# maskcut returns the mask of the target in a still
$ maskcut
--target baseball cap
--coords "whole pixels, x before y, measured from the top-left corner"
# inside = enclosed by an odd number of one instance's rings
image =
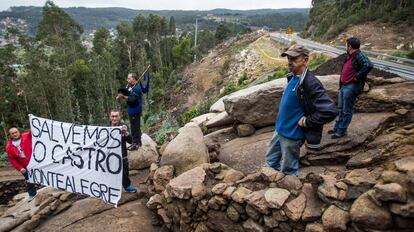
[[[310,51],[303,46],[303,45],[296,44],[289,47],[289,49],[280,55],[283,57],[288,56],[296,57],[303,54],[303,55],[308,56],[310,52]]]

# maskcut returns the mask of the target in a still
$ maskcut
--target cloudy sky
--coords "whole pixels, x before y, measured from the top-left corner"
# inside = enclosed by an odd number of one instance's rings
[[[93,7],[122,7],[136,9],[168,10],[206,10],[218,8],[237,9],[255,9],[270,8],[274,9],[285,8],[308,8],[311,4],[311,0],[231,0],[54,0],[53,2],[60,7],[72,7],[76,6]],[[11,6],[43,6],[46,0],[0,0],[0,11],[6,10]]]

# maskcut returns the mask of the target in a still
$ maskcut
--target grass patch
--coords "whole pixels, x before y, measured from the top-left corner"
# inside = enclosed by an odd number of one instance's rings
[[[218,99],[215,97],[209,97],[204,101],[197,105],[191,108],[182,114],[180,120],[180,126],[183,126],[189,122],[194,118],[201,115],[208,113],[212,104],[214,104]]]
[[[388,52],[388,54],[394,56],[403,58],[414,59],[414,49],[406,51],[401,50],[397,50]]]
[[[318,55],[308,62],[308,66],[311,71],[313,71],[322,64],[328,61],[330,59],[327,57],[322,55]]]
[[[233,53],[238,53],[247,48],[249,44],[247,43],[239,43],[241,44],[237,44],[231,47],[232,54]]]
[[[179,125],[176,119],[170,115],[166,115],[166,117],[164,121],[162,123],[160,127],[154,135],[156,143],[159,144],[163,144],[171,133],[175,133],[178,131],[179,127]]]
[[[270,81],[284,77],[289,73],[289,69],[286,67],[280,66],[282,67],[279,67],[275,68],[273,75],[269,75],[267,78],[267,81]]]

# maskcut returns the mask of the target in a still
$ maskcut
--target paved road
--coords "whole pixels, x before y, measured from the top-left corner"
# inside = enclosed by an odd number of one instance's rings
[[[280,33],[271,33],[271,38],[279,42],[284,43],[288,43],[293,40],[299,44],[303,45],[312,50],[319,50],[329,52],[333,54],[338,55],[342,54],[346,51],[336,48],[332,47],[312,41],[301,38],[295,35],[288,35]],[[374,64],[375,67],[386,71],[392,73],[396,74],[407,80],[414,80],[414,67],[400,64],[382,60],[370,57],[370,59]]]

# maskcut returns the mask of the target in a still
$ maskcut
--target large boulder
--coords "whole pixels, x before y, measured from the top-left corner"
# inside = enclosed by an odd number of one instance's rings
[[[223,100],[226,96],[225,96],[221,98],[210,107],[210,112],[220,113],[225,111],[225,108]]]
[[[209,120],[215,117],[216,115],[217,117],[217,113],[206,113],[208,114],[204,114],[192,119],[191,118],[191,122],[193,122],[200,126],[204,123],[205,123]]]
[[[324,213],[322,217],[322,220],[324,228],[328,231],[346,231],[347,229],[347,225],[350,219],[349,213],[339,208],[334,205],[331,205]]]
[[[133,151],[129,151],[128,157],[129,163],[129,169],[134,170],[147,168],[151,166],[151,164],[157,162],[159,157],[159,154],[157,150],[157,144],[146,134],[142,134],[142,146],[137,150]]]
[[[223,99],[226,111],[237,121],[255,126],[256,127],[261,127],[274,124],[277,112],[278,112],[278,106],[285,86],[287,82],[286,78],[279,79],[262,84],[254,86],[238,91],[227,96]],[[326,88],[328,92],[331,96],[336,96],[338,87],[338,75],[328,76],[318,77]]]
[[[208,150],[204,142],[204,138],[201,129],[195,123],[190,123],[185,126],[179,130],[179,134],[168,144],[162,156],[161,161],[161,165],[173,165],[177,176],[184,172],[193,168],[203,163],[209,162]]]
[[[248,137],[238,138],[230,141],[230,142],[223,144],[220,150],[219,161],[229,166],[246,174],[252,173],[259,170],[264,165],[265,159],[265,154],[267,150],[267,147],[273,135],[273,132],[260,133],[260,132]]]
[[[157,231],[160,229],[155,227],[151,224],[152,215],[151,211],[147,208],[142,200],[137,200],[137,194],[130,194],[125,203],[120,205],[116,208],[110,205],[104,203],[98,199],[90,198],[83,199],[76,202],[68,209],[50,219],[40,224],[34,231],[43,231],[41,232],[58,231],[66,232],[75,231],[132,231],[138,228],[143,231]],[[114,220],[115,217],[118,220]]]
[[[356,110],[360,112],[376,112],[393,111],[397,109],[402,105],[414,105],[414,82],[405,82],[387,85],[375,86],[369,91],[365,94],[362,94],[357,102],[356,106]]]
[[[205,179],[206,173],[203,168],[199,167],[196,167],[196,168],[189,170],[178,176],[170,181],[166,188],[166,190],[169,194],[171,196],[181,199],[188,199],[192,196],[193,188],[198,188],[199,185],[202,185]]]
[[[369,192],[366,192],[353,202],[350,212],[350,215],[353,223],[355,223],[359,228],[364,229],[368,229],[385,230],[391,226],[392,220],[391,214],[385,207],[381,207],[376,204],[372,200],[370,196]]]
[[[395,162],[396,169],[402,172],[414,171],[414,158],[413,156],[409,156],[401,159]]]
[[[233,118],[226,112],[222,112],[213,117],[205,124],[207,128],[210,128],[223,126],[231,124],[234,122]]]
[[[213,132],[204,136],[204,141],[205,143],[209,148],[214,146],[217,145],[221,145],[228,142],[238,137],[233,128],[234,127],[228,127]]]

